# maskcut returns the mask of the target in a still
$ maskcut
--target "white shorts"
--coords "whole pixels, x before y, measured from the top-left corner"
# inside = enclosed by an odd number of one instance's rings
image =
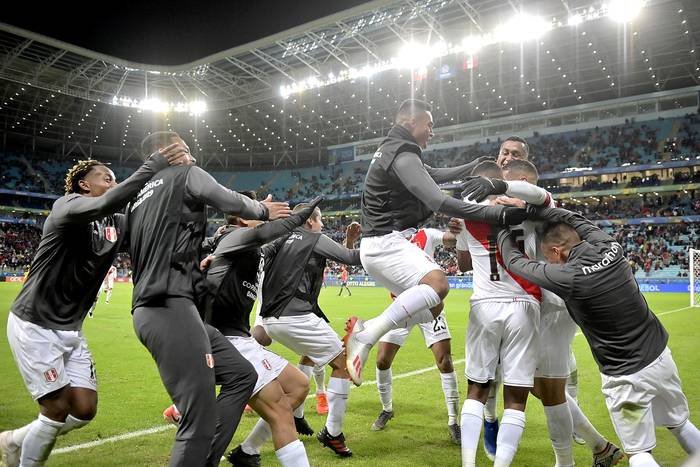
[[[233,336],[226,336],[243,357],[251,363],[257,372],[258,378],[254,389],[252,395],[256,394],[265,386],[277,378],[289,363],[286,359],[260,345],[253,337]]]
[[[299,355],[309,357],[316,366],[326,366],[344,351],[342,343],[339,337],[326,321],[312,313],[296,316],[283,316],[278,319],[273,317],[263,318],[263,326],[270,337]]]
[[[19,318],[10,311],[7,326],[7,335],[11,350],[25,384],[34,400],[38,399],[67,385],[95,390],[97,389],[97,383],[94,363],[82,331],[51,330]]]
[[[380,285],[386,288],[393,294],[397,296],[406,290],[417,285],[424,276],[434,270],[441,270],[440,266],[423,250],[408,240],[399,232],[394,232],[381,236],[362,238],[360,246],[360,258],[365,271]]]
[[[540,343],[539,356],[535,376],[543,378],[567,378],[570,373],[570,364],[571,346],[577,327],[566,309],[554,308],[546,304],[542,304],[540,314],[539,339]]]
[[[110,279],[108,280],[103,282],[103,289],[112,289],[114,284],[114,279]]]
[[[627,454],[634,454],[652,450],[656,446],[655,425],[671,428],[683,425],[689,419],[689,409],[687,400],[682,390],[679,374],[668,346],[655,361],[641,370],[630,375],[612,376],[601,374],[602,390],[615,430]]]
[[[496,377],[496,367],[501,362],[504,385],[532,388],[539,349],[539,304],[528,301],[494,302],[487,301],[480,301],[471,304],[466,341],[466,375],[469,380],[483,384]]]
[[[431,322],[418,324],[423,335],[426,347],[430,348],[433,344],[444,340],[451,339],[451,336],[444,312],[442,312]],[[388,332],[380,338],[380,342],[390,343],[399,346],[403,345],[414,326],[408,328],[400,328],[394,329]]]

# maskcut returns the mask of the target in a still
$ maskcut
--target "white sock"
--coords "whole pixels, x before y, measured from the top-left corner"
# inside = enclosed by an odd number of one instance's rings
[[[629,457],[629,463],[630,467],[660,467],[651,454],[646,452],[635,454]]]
[[[308,467],[309,463],[303,443],[298,439],[275,451],[275,453],[280,463],[284,467]]]
[[[525,424],[525,413],[521,411],[510,409],[505,409],[503,415],[499,428],[497,439],[497,445],[494,463],[494,467],[505,467],[510,466],[517,451],[518,446],[524,430]]]
[[[700,430],[688,419],[684,424],[678,427],[670,429],[671,433],[675,436],[686,453],[693,454],[700,451]]]
[[[106,302],[109,302],[111,299],[112,293],[112,289],[108,289],[106,293]]]
[[[457,423],[457,414],[459,410],[459,394],[457,384],[457,376],[455,371],[448,373],[440,373],[443,393],[444,393],[448,417],[448,426]]]
[[[544,410],[548,429],[555,455],[557,467],[569,467],[574,466],[574,461],[572,451],[573,421],[567,402],[554,406],[544,406]]]
[[[463,405],[461,413],[461,441],[462,467],[475,467],[476,463],[476,453],[481,432],[483,419],[484,405],[479,401],[471,399],[466,399]]]
[[[327,389],[327,396],[329,409],[326,424],[327,431],[332,436],[337,436],[342,432],[343,422],[347,407],[348,399],[348,395],[350,387],[350,381],[346,379],[334,377],[331,376]]]
[[[32,425],[32,422],[24,426],[13,430],[10,439],[11,443],[16,447],[21,447],[21,446],[26,435]]]
[[[59,432],[64,424],[50,419],[40,414],[37,419],[31,423],[22,443],[20,465],[25,466],[43,466],[49,455],[54,445]]]
[[[260,418],[248,436],[241,445],[241,449],[247,454],[252,455],[259,454],[261,449],[265,442],[271,438],[272,436],[271,430],[269,424]]]
[[[389,412],[393,411],[392,394],[392,370],[391,367],[385,370],[376,369],[377,387],[383,410]]]
[[[59,433],[59,435],[63,435],[73,430],[81,428],[91,422],[88,420],[82,420],[75,417],[69,414],[64,424]]]
[[[307,377],[309,380],[314,370],[314,366],[305,365],[300,363],[297,366]],[[294,409],[293,415],[297,418],[301,418],[304,417],[304,401],[298,407]]]
[[[373,319],[367,320],[363,331],[357,334],[358,339],[365,344],[373,345],[388,331],[401,327],[408,327],[415,324],[429,322],[434,319],[429,309],[439,305],[441,300],[433,288],[425,284],[420,284],[406,290],[398,296],[380,315]]]
[[[586,443],[593,453],[597,453],[604,449],[607,445],[607,441],[593,426],[583,413],[574,399],[567,393],[567,401],[572,417],[574,430]]]
[[[313,376],[315,381],[316,387],[316,393],[325,393],[326,391],[325,386],[326,366],[315,366],[313,370]]]

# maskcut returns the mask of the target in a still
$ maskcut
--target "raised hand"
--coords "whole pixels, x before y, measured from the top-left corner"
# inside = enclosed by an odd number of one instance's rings
[[[353,222],[347,226],[346,231],[346,238],[348,243],[353,244],[358,240],[360,236],[362,231],[361,226],[358,222]]]
[[[292,211],[289,206],[288,202],[276,202],[272,201],[272,196],[268,195],[266,199],[261,202],[267,207],[268,211],[268,220],[274,220],[291,216]]]
[[[165,157],[169,165],[182,165],[190,163],[193,159],[192,159],[188,148],[183,144],[178,142],[165,147],[158,150],[161,155]]]
[[[507,190],[508,186],[507,183],[502,180],[489,178],[480,176],[472,178],[464,182],[461,186],[462,190],[462,197],[466,197],[470,200],[476,202],[480,202],[487,198],[490,195],[504,194]]]

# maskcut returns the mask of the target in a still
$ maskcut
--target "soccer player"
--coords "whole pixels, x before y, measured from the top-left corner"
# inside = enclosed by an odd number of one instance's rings
[[[405,238],[400,232],[423,223],[434,211],[453,217],[464,218],[505,225],[521,223],[527,215],[523,209],[500,206],[481,206],[465,203],[443,193],[437,184],[467,177],[479,160],[454,168],[433,168],[422,163],[422,153],[433,134],[433,121],[430,104],[417,100],[406,100],[399,108],[394,125],[375,153],[365,178],[361,202],[363,236],[360,248],[362,264],[366,272],[397,297],[378,317],[367,321],[352,317],[347,321],[345,338],[347,353],[346,366],[354,384],[359,386],[363,381],[362,372],[370,350],[383,335],[393,329],[432,321],[441,313],[449,285],[444,272],[418,247]]]
[[[349,296],[353,295],[347,285],[348,279],[348,274],[347,269],[345,266],[341,266],[341,270],[340,279],[341,282],[340,289],[338,296],[341,296],[344,289],[348,291]]]
[[[556,465],[560,467],[570,467],[574,465],[572,446],[574,427],[583,435],[593,455],[593,466],[615,465],[623,456],[622,451],[604,438],[591,424],[573,399],[566,395],[566,385],[570,370],[571,345],[576,331],[576,325],[566,311],[565,305],[561,299],[547,290],[543,290],[540,309],[539,352],[532,393],[542,401],[550,437],[556,457]],[[534,165],[526,159],[518,158],[509,161],[502,169],[503,180],[496,178],[484,178],[472,179],[465,184],[465,191],[473,201],[480,201],[488,195],[508,195],[497,198],[495,202],[519,205],[525,202],[538,206],[555,207],[551,194],[536,185],[539,175]],[[527,244],[536,244],[537,260],[545,260],[537,247],[536,234],[531,228],[523,240]]]
[[[348,402],[349,384],[343,348],[340,338],[330,326],[326,317],[318,304],[323,272],[327,260],[352,265],[360,265],[359,251],[343,247],[321,233],[323,226],[321,210],[317,208],[304,226],[295,230],[279,247],[272,261],[266,269],[263,285],[263,300],[261,313],[264,327],[270,337],[299,355],[308,357],[317,366],[331,366],[332,372],[326,389],[329,408],[325,426],[317,435],[319,442],[343,458],[353,454],[346,444],[342,428]],[[347,227],[346,245],[353,245],[360,234],[359,224],[353,223]],[[294,210],[305,208],[301,203]]]
[[[499,261],[499,255],[496,245],[496,228],[482,222],[464,220],[464,228],[457,238],[457,251],[469,251],[474,271],[474,292],[471,297],[471,306],[466,341],[468,391],[461,415],[462,447],[462,462],[464,466],[474,467],[476,460],[476,453],[481,430],[485,403],[488,399],[490,382],[494,380],[499,361],[502,369],[504,385],[504,414],[497,437],[494,465],[500,467],[511,465],[525,426],[525,407],[529,391],[533,387],[538,348],[539,309],[542,296],[540,288],[506,271]],[[535,254],[535,242],[528,242],[527,232],[534,229],[530,222],[525,222],[516,227],[523,242],[522,246],[532,258]],[[485,173],[497,173],[500,169],[494,161],[484,161],[475,168],[473,174],[479,176]],[[481,204],[495,203],[494,195],[479,197]],[[473,178],[467,185],[467,190],[471,189],[476,181],[493,179]]]
[[[102,280],[115,258],[123,238],[125,219],[123,214],[118,213],[153,175],[184,157],[184,149],[177,145],[171,145],[151,157],[129,178],[117,186],[114,173],[108,166],[95,160],[81,160],[68,171],[65,182],[65,195],[57,200],[45,222],[41,239],[26,280],[8,315],[7,330],[9,344],[28,391],[39,406],[40,413],[35,421],[21,428],[0,434],[0,447],[6,465],[42,466],[51,452],[57,436],[84,426],[95,417],[97,406],[97,382],[92,357],[81,329],[86,314],[99,293]]]
[[[148,349],[156,363],[166,390],[182,415],[171,454],[170,466],[218,465],[219,459],[211,457],[210,449],[215,431],[216,412],[241,413],[254,387],[254,369],[218,331],[206,328],[199,315],[196,302],[201,294],[202,279],[199,267],[200,252],[207,220],[206,204],[225,212],[250,219],[271,220],[290,215],[287,203],[272,202],[270,197],[260,203],[221,186],[206,172],[195,166],[187,145],[176,132],[156,132],[143,139],[141,146],[142,154],[148,154],[174,142],[186,148],[187,164],[164,170],[143,187],[129,207],[128,228],[134,287],[132,305],[134,329],[141,343]],[[215,343],[228,361],[226,366],[238,368],[240,373],[229,375],[233,386],[237,375],[241,389],[235,397],[216,400],[214,362],[211,345]]]
[[[656,445],[655,424],[669,429],[687,453],[700,451],[700,432],[689,419],[689,408],[671,352],[667,346],[668,334],[646,303],[620,245],[589,221],[579,215],[563,209],[548,208],[540,210],[538,218],[549,222],[541,236],[542,251],[547,260],[545,264],[524,257],[515,246],[513,233],[506,229],[499,233],[498,241],[503,260],[509,270],[555,293],[565,301],[567,310],[588,341],[601,373],[602,389],[615,430],[629,458],[631,467],[658,466],[650,452]]]
[[[113,264],[109,270],[103,282],[103,289],[106,294],[105,300],[105,304],[109,304],[112,294],[115,279],[117,275],[117,269]]]
[[[206,322],[216,327],[253,366],[258,379],[248,404],[262,417],[259,430],[273,439],[277,456],[283,466],[298,466],[309,465],[303,444],[297,439],[292,412],[293,408],[303,403],[308,392],[308,378],[283,358],[260,345],[250,334],[250,315],[257,297],[265,259],[271,255],[275,245],[267,243],[290,232],[305,222],[323,198],[318,197],[304,209],[290,217],[263,224],[231,216],[228,223],[231,227],[215,238],[213,243],[214,251],[203,265],[207,268],[204,312]],[[235,465],[260,465],[259,453],[247,451],[245,443],[229,453],[228,459]],[[212,456],[220,456],[228,445],[235,430],[229,420],[222,420],[213,444],[218,446]],[[248,196],[255,200],[255,192],[243,192]]]
[[[457,378],[452,361],[451,346],[451,336],[444,312],[442,312],[432,322],[419,324],[426,345],[432,351],[441,376],[442,386],[448,413],[448,432],[453,443],[460,444],[461,438],[458,421],[459,401]],[[391,366],[395,357],[411,331],[413,327],[395,329],[380,338],[377,352],[376,365],[377,388],[382,406],[382,410],[371,427],[373,431],[383,430],[390,419],[394,416],[392,396],[392,371]],[[422,228],[410,237],[410,241],[415,244],[433,258],[436,247],[441,245],[447,248],[454,248],[456,241],[454,234],[431,228]]]

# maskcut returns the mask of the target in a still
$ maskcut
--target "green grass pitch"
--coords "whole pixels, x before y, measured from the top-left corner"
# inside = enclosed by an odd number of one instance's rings
[[[99,405],[97,417],[91,424],[58,440],[55,449],[78,446],[74,451],[53,453],[48,466],[142,466],[167,464],[174,429],[164,428],[161,411],[171,403],[159,379],[155,364],[135,336],[130,317],[130,284],[116,284],[111,304],[105,305],[102,296],[93,319],[85,319],[84,331],[95,360],[99,382]],[[383,432],[373,432],[368,429],[381,408],[375,386],[367,385],[351,390],[344,432],[354,455],[351,459],[339,459],[313,437],[303,439],[312,465],[401,466],[460,466],[460,449],[449,442],[446,426],[447,418],[438,372],[434,367],[419,374],[394,380],[394,418]],[[651,306],[670,333],[670,343],[693,414],[700,410],[700,376],[695,372],[700,366],[698,309],[688,308],[688,294],[646,294]],[[3,332],[0,338],[0,430],[21,426],[36,418],[37,408],[23,385]],[[582,407],[599,431],[612,440],[616,439],[600,390],[600,377],[584,338],[578,334],[574,342],[579,371],[579,399]],[[354,288],[352,297],[336,297],[338,289],[322,289],[320,302],[335,329],[341,334],[345,318],[354,314],[367,318],[378,314],[389,302],[388,292],[378,288]],[[541,406],[538,400],[531,398],[527,408],[527,426],[513,465],[533,467],[553,466],[554,459]],[[453,354],[459,378],[460,396],[465,397],[464,344],[469,292],[452,290],[446,302],[446,311],[452,335]],[[432,354],[424,345],[420,332],[416,329],[398,355],[393,368],[394,376],[434,366]],[[661,466],[679,466],[685,456],[674,437],[664,429],[657,429],[657,447],[654,453]],[[3,324],[13,300],[20,288],[20,284],[0,283],[0,306]],[[161,431],[86,447],[78,445],[160,426]],[[306,402],[308,422],[318,431],[326,419],[316,414],[314,399]],[[245,415],[230,447],[238,445],[257,419]],[[587,447],[574,445],[575,458],[578,466],[590,465],[591,457]],[[271,444],[263,450],[263,465],[278,465]],[[277,345],[272,347],[295,364],[299,358]],[[374,379],[373,352],[366,370],[367,379]],[[491,465],[479,447],[478,465]]]

